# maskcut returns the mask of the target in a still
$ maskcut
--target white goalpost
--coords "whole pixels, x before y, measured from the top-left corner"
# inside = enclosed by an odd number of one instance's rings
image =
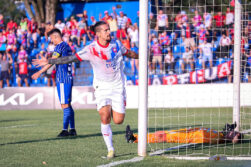
[[[139,30],[140,28],[139,35],[140,39],[139,46],[139,63],[140,61],[139,70],[139,98],[138,123],[139,134],[138,151],[138,155],[141,156],[146,156],[147,130],[147,121],[148,107],[147,103],[148,99],[148,93],[147,95],[148,89],[147,87],[148,73],[147,67],[148,63],[148,59],[147,55],[148,53],[147,49],[148,41],[148,12],[148,0],[140,0],[140,25]]]
[[[233,98],[234,96],[233,103],[233,122],[236,122],[237,124],[236,130],[239,131],[240,129],[240,77],[241,79],[240,73],[240,69],[241,51],[240,53],[241,47],[241,6],[240,1],[237,0],[235,3],[235,25],[234,30],[235,34],[234,39],[234,56],[235,54],[234,61],[234,75],[233,82],[234,80],[233,87]]]
[[[178,1],[174,0],[149,1],[140,0],[139,45],[139,83],[138,88],[139,92],[138,125],[138,156],[144,156],[165,155],[172,158],[193,160],[208,159],[213,156],[224,157],[229,160],[251,160],[251,50],[251,39],[249,34],[251,29],[251,3],[247,0],[225,0],[217,1],[205,0],[201,1],[183,0]],[[229,140],[226,129],[227,124],[231,125],[231,128],[243,134],[237,143]]]

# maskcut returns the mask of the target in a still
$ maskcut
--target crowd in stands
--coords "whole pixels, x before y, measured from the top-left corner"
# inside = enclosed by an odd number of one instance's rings
[[[229,6],[225,13],[219,12],[215,15],[207,12],[199,14],[199,12],[195,10],[193,14],[186,14],[186,11],[181,11],[174,17],[163,12],[163,10],[159,10],[157,14],[150,13],[150,31],[151,53],[149,65],[151,75],[152,74],[180,74],[189,72],[198,69],[205,69],[226,61],[233,59],[234,39],[234,13]],[[245,12],[242,16],[242,27],[241,48],[242,70],[242,75],[246,74],[250,77],[251,56],[249,51],[251,48],[251,15]]]
[[[51,56],[55,46],[51,43],[47,33],[54,27],[59,29],[63,35],[63,40],[69,44],[73,52],[76,52],[95,39],[95,35],[91,28],[99,19],[109,23],[112,39],[119,39],[128,49],[138,52],[139,42],[139,12],[135,13],[137,16],[135,20],[131,20],[123,11],[117,12],[114,6],[111,13],[105,11],[96,18],[92,16],[89,17],[87,11],[76,15],[64,20],[57,20],[56,24],[52,26],[51,22],[38,24],[34,18],[30,19],[24,18],[18,23],[11,20],[7,23],[4,22],[4,15],[0,13],[0,61],[1,67],[0,86],[36,86],[38,82],[31,79],[31,75],[39,69],[32,65],[32,59],[38,58],[42,55],[47,57]],[[234,13],[228,7],[226,13],[219,12],[215,15],[212,13],[200,13],[197,11],[188,15],[185,11],[181,11],[175,16],[167,14],[162,10],[158,10],[156,14],[150,13],[149,18],[149,49],[150,53],[149,64],[149,74],[168,75],[185,73],[193,70],[211,67],[220,62],[233,59],[234,27]],[[244,28],[242,33],[241,42],[242,71],[243,75],[246,71],[250,77],[251,53],[251,19],[249,14],[244,12],[242,24]],[[52,68],[46,72],[45,77],[41,78],[43,85],[55,85],[55,69]],[[137,75],[139,62],[136,60],[130,60],[125,58],[126,65],[131,69],[129,75]],[[73,71],[78,68],[78,64],[74,64]]]

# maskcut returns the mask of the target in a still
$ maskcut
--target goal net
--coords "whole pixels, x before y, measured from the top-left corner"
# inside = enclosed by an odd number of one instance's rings
[[[205,0],[201,1],[197,0],[163,0],[161,1],[151,1],[149,18],[148,73],[148,87],[147,146],[147,150],[152,155],[162,154],[174,156],[199,157],[209,157],[215,155],[221,155],[231,157],[251,157],[251,85],[250,81],[251,53],[251,6],[250,1],[244,0],[239,4],[233,0]],[[239,140],[232,140],[234,135],[229,133],[234,130],[243,133],[238,135]]]

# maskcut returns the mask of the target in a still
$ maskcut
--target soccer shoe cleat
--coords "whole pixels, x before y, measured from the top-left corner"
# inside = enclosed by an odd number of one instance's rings
[[[69,132],[69,136],[77,136],[77,133],[75,129],[70,129]]]
[[[107,159],[115,158],[113,157],[115,157],[115,153],[114,150],[110,150],[109,152],[108,150]]]
[[[62,130],[58,135],[57,137],[65,137],[69,136],[69,132],[66,130]]]
[[[125,137],[128,143],[133,143],[136,139],[133,134],[133,131],[131,131],[130,126],[131,125],[127,125],[126,129],[126,133]]]

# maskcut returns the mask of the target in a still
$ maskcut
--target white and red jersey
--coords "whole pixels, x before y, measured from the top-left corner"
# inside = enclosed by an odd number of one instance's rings
[[[126,80],[124,72],[123,55],[127,53],[128,51],[122,44],[119,40],[113,41],[112,41],[105,46],[101,45],[98,41],[94,41],[89,45],[88,45],[76,54],[77,58],[81,61],[86,60],[90,61],[91,66],[92,64],[94,74],[94,78],[93,82],[94,88],[98,86],[100,88],[122,88],[125,86],[125,82]]]

